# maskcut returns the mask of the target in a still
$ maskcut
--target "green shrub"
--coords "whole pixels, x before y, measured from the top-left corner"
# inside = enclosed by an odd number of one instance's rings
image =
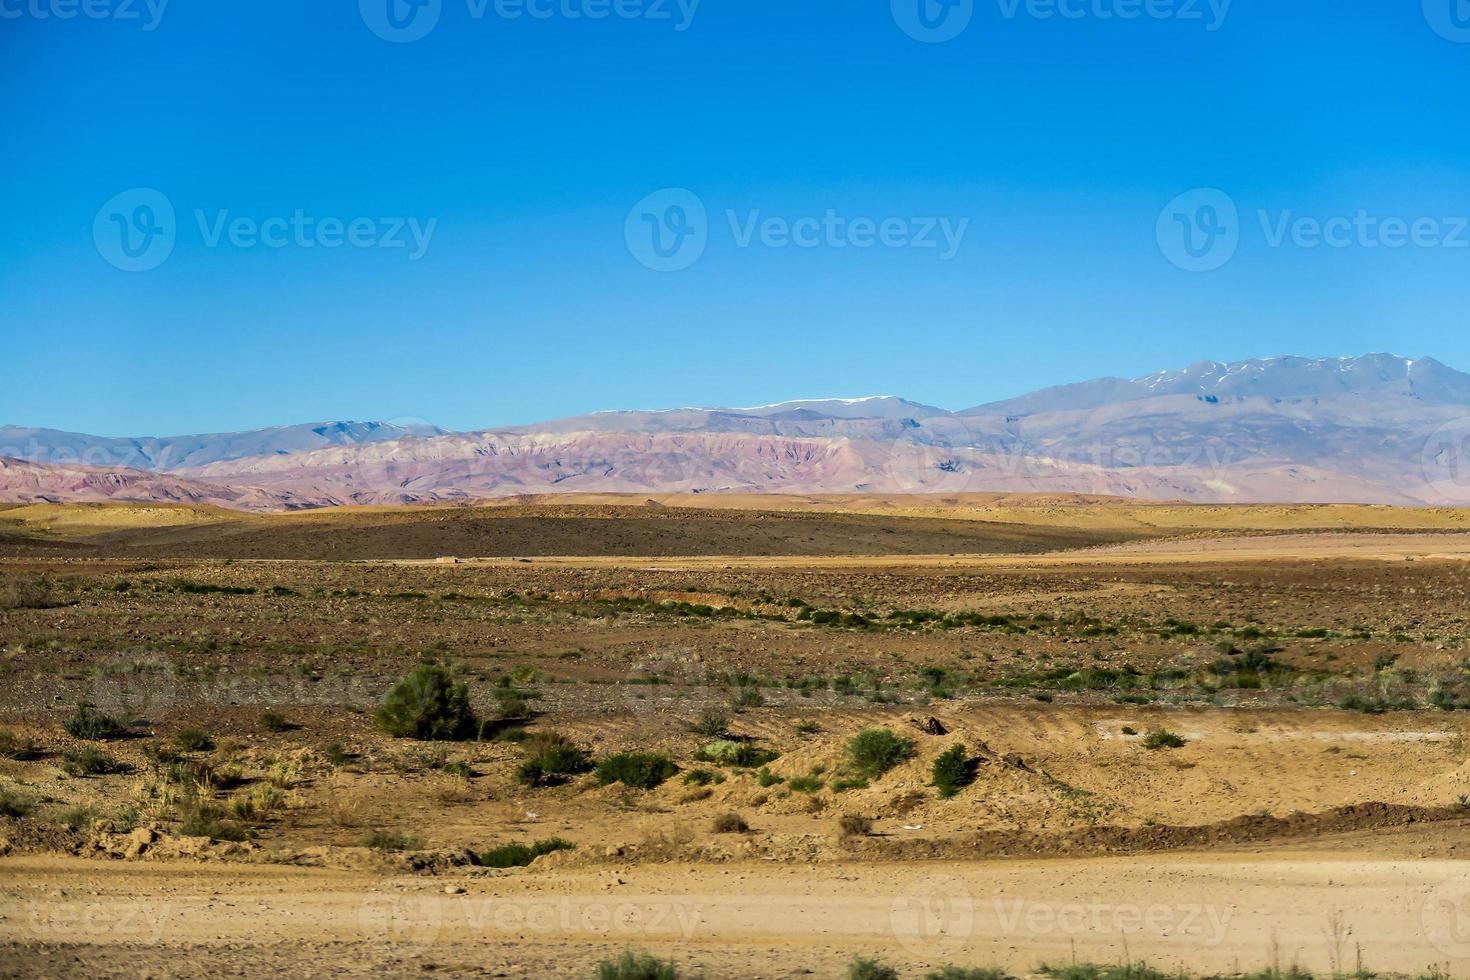
[[[965,744],[956,744],[936,758],[932,767],[933,785],[938,789],[940,798],[950,798],[958,794],[962,788],[973,782],[975,777],[975,764],[969,759]]]
[[[439,767],[439,771],[447,775],[466,780],[474,779],[475,773],[471,765],[463,760],[452,760],[445,763]]]
[[[868,780],[864,778],[837,778],[832,783],[832,788],[835,794],[852,790],[867,789],[870,784]]]
[[[423,844],[422,839],[409,835],[380,829],[372,831],[363,838],[363,846],[386,852],[411,851],[420,849]]]
[[[847,974],[848,980],[898,980],[899,974],[895,969],[874,959],[868,959],[859,955],[854,957],[849,964]]]
[[[685,773],[683,780],[684,785],[692,785],[701,787],[724,782],[725,778],[722,774],[701,768],[696,768]]]
[[[18,761],[26,761],[36,758],[39,754],[39,750],[32,739],[22,739],[9,730],[0,729],[0,757]]]
[[[231,586],[219,586],[211,584],[195,582],[184,578],[179,578],[172,581],[172,587],[175,591],[186,594],[206,595],[210,594],[233,595],[252,595],[256,593],[255,588]]]
[[[671,962],[663,962],[645,953],[636,953],[627,949],[617,960],[605,960],[599,963],[595,980],[678,980],[679,974],[677,967]]]
[[[696,753],[695,758],[700,761],[746,768],[752,768],[764,765],[780,757],[780,753],[747,743],[728,740],[716,740],[705,745]]]
[[[181,751],[207,751],[213,749],[214,743],[210,736],[200,728],[190,726],[179,730],[173,737],[173,742]]]
[[[239,842],[248,839],[248,832],[232,821],[226,819],[224,810],[216,804],[203,801],[194,801],[184,807],[178,832],[183,836],[196,837],[207,837],[214,840]]]
[[[1144,738],[1142,743],[1147,749],[1154,750],[1165,748],[1178,748],[1186,745],[1186,741],[1182,736],[1163,728],[1150,731]]]
[[[431,664],[421,664],[394,687],[376,713],[375,720],[380,729],[391,736],[424,740],[461,740],[472,737],[476,732],[477,720],[470,706],[467,686],[454,680],[445,668]]]
[[[653,789],[674,775],[679,770],[668,756],[660,754],[630,753],[624,752],[605,757],[596,767],[595,776],[600,785],[619,783],[637,789]]]
[[[0,609],[12,610],[52,608],[60,604],[54,597],[50,587],[44,580],[28,578],[9,578],[0,587]]]
[[[727,737],[729,733],[729,719],[724,713],[714,709],[710,709],[703,712],[698,720],[691,725],[691,731],[710,738],[721,739]]]
[[[63,728],[67,734],[80,739],[98,741],[116,739],[125,736],[125,727],[113,718],[97,711],[93,705],[87,702],[81,702],[77,706],[72,716],[63,723]]]
[[[784,782],[784,778],[772,773],[769,768],[762,768],[758,774],[758,783],[763,788],[769,788]]]
[[[523,786],[534,787],[545,786],[564,781],[566,777],[586,772],[592,768],[591,759],[587,752],[558,733],[546,732],[528,736],[524,743],[528,756],[517,770],[516,778]]]
[[[558,851],[574,849],[575,845],[568,841],[557,838],[551,838],[528,845],[516,843],[504,844],[477,855],[480,866],[500,869],[529,866],[537,857]]]
[[[1011,980],[1011,975],[1006,971],[1000,968],[964,968],[950,965],[926,974],[924,980]]]
[[[58,816],[58,821],[65,826],[73,830],[82,830],[90,827],[97,818],[97,812],[90,807],[78,806],[62,811]]]
[[[737,710],[742,710],[748,708],[761,707],[765,705],[765,699],[760,690],[754,686],[742,686],[731,702],[732,707]]]
[[[28,816],[34,808],[34,802],[8,788],[0,788],[0,817],[20,818]]]
[[[290,727],[288,722],[282,714],[273,710],[266,710],[259,715],[257,723],[259,728],[263,731],[277,733],[285,731]]]
[[[846,743],[846,751],[850,765],[859,775],[870,778],[877,778],[914,755],[914,741],[896,735],[887,729],[875,728],[861,731]]]
[[[823,781],[815,776],[799,776],[790,778],[787,784],[791,791],[813,793],[819,791],[824,785]]]
[[[1042,965],[1037,971],[1056,980],[1170,980],[1168,975],[1142,962],[1131,962],[1111,965],[1102,965],[1090,963],[1078,963],[1062,966]]]
[[[713,823],[713,832],[718,833],[746,833],[749,829],[747,822],[736,812],[727,812],[716,817]]]
[[[496,719],[503,722],[529,719],[531,713],[529,703],[526,694],[507,685],[502,684],[494,689],[492,693],[496,701]]]
[[[108,774],[123,771],[124,767],[114,759],[99,749],[91,746],[86,746],[66,751],[63,755],[63,770],[68,776],[79,777]]]

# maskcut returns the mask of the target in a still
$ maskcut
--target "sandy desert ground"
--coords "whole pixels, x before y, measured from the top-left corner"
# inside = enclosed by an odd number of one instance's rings
[[[1081,978],[1139,960],[1172,975],[1470,975],[1470,541],[1463,512],[1359,507],[1206,508],[978,495],[968,499],[528,500],[487,507],[248,515],[197,508],[33,505],[0,509],[0,968],[8,976],[462,975],[593,978],[600,962],[634,948],[676,964],[683,977],[845,977],[855,954],[922,978],[949,966]],[[375,713],[401,679],[428,661],[463,687],[477,722],[473,737],[427,742],[385,734]],[[526,770],[551,748],[578,750],[566,771]],[[950,796],[935,781],[941,759],[962,762]],[[864,751],[874,731],[887,732],[882,760]],[[506,847],[553,841],[540,856]]]

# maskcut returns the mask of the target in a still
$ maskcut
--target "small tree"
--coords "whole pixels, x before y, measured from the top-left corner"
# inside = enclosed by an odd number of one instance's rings
[[[85,740],[102,741],[121,738],[126,734],[124,726],[115,719],[96,710],[94,706],[87,702],[82,702],[77,705],[74,714],[63,723],[63,729],[71,736]]]
[[[517,780],[523,785],[534,787],[550,785],[563,780],[568,776],[585,772],[592,768],[591,760],[587,752],[558,733],[546,732],[530,736],[525,743],[527,758],[517,770]]]
[[[643,789],[653,789],[674,775],[679,769],[665,754],[617,753],[602,760],[594,772],[600,786],[619,782],[632,788]]]
[[[935,759],[932,769],[933,784],[939,791],[939,796],[946,799],[957,795],[962,788],[973,782],[975,773],[974,763],[969,759],[965,744],[957,743]]]
[[[392,689],[376,713],[375,720],[380,730],[395,737],[425,740],[463,740],[474,735],[478,722],[470,706],[467,686],[454,680],[445,668],[432,664],[421,664]]]
[[[876,728],[861,731],[846,743],[846,750],[851,767],[859,775],[869,778],[879,777],[912,756],[914,752],[914,741],[898,736],[886,729]]]

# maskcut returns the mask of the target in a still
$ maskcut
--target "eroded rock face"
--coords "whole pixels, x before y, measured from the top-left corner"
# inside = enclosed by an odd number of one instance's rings
[[[426,503],[565,492],[1074,493],[1207,502],[1466,504],[1453,479],[1453,455],[1433,452],[1436,438],[1451,451],[1470,428],[1470,377],[1430,359],[1369,355],[1355,358],[1275,358],[1226,364],[1207,362],[1130,380],[1112,378],[1061,386],[955,413],[890,397],[784,403],[756,408],[613,412],[474,433],[447,433],[431,427],[344,423],[160,440],[120,439],[0,426],[0,501],[120,500],[207,503],[245,509],[286,509],[347,504]]]

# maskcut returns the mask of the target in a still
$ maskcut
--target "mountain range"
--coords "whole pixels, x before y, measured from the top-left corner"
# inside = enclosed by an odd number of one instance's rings
[[[134,500],[194,502],[253,509],[290,509],[357,504],[426,504],[556,492],[685,492],[854,493],[1069,492],[1205,502],[1357,502],[1391,504],[1470,504],[1470,484],[1460,473],[1470,441],[1470,376],[1430,359],[1372,354],[1345,358],[1278,357],[1230,363],[1209,361],[1133,379],[1105,378],[1042,390],[954,412],[892,396],[797,400],[755,407],[616,411],[474,432],[449,432],[427,424],[337,422],[172,438],[106,438],[46,429],[0,426],[0,501]]]

